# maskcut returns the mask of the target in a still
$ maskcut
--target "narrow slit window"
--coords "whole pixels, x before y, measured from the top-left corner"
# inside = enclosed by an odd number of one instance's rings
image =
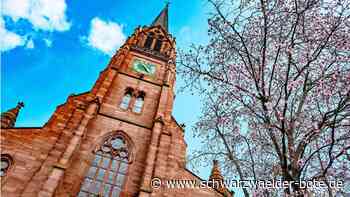
[[[92,163],[83,182],[82,182],[80,190],[78,197],[87,196],[99,196],[118,197],[123,188],[123,185],[126,179],[126,175],[125,170],[120,167],[127,168],[129,164],[129,156],[128,147],[125,140],[122,136],[112,136],[107,138],[101,146],[95,153],[95,158]]]
[[[128,109],[132,96],[132,91],[131,89],[127,89],[126,93],[124,95],[120,104],[120,108],[124,109],[124,110]]]
[[[134,104],[133,111],[133,112],[140,113],[141,113],[143,107],[144,101],[144,93],[141,93],[136,99]]]

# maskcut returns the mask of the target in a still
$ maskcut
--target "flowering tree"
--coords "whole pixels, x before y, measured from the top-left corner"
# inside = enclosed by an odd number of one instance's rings
[[[190,51],[180,53],[178,61],[180,74],[192,90],[197,90],[204,102],[202,116],[195,126],[195,134],[203,140],[205,147],[192,155],[192,161],[204,161],[211,157],[219,158],[224,162],[226,175],[233,175],[241,179],[280,179],[288,181],[307,180],[321,180],[328,184],[331,180],[341,180],[350,183],[350,0],[255,0],[237,1],[209,0],[213,8],[208,21],[210,42],[204,46],[192,46]],[[284,194],[302,190],[297,184],[291,188],[283,190]],[[329,187],[325,191],[332,197],[335,191]],[[261,195],[268,195],[272,191],[261,191]],[[251,191],[244,189],[244,193],[247,197]],[[344,194],[347,188],[342,188],[339,192]]]

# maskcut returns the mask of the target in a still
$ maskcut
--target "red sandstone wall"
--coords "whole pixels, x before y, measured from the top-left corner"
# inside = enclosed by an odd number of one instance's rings
[[[79,123],[84,111],[82,105],[82,100],[86,99],[87,95],[81,95],[77,96],[70,96],[65,104],[58,107],[53,115],[48,122],[43,128],[35,128],[37,129],[25,128],[3,129],[1,131],[1,154],[6,153],[12,156],[14,161],[13,166],[9,171],[5,178],[1,182],[1,194],[7,196],[37,196],[43,184],[46,180],[53,167],[57,162],[66,148],[67,145],[72,135],[71,129],[76,127]]]
[[[50,155],[47,154],[52,148],[58,136],[58,133],[39,129],[1,129],[1,154],[7,154],[11,155],[14,161],[6,176],[1,181],[1,192],[2,196],[18,196],[25,191],[28,193],[24,196],[32,196],[34,195],[30,192],[38,188],[40,184],[40,177],[35,177],[37,172],[44,170],[44,166],[42,166],[45,160],[49,159]],[[26,189],[29,185],[34,185],[34,188]]]

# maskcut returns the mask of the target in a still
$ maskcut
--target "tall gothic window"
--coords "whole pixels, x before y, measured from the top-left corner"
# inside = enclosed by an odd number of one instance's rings
[[[112,136],[106,139],[103,144],[99,147],[95,153],[95,157],[89,170],[80,189],[78,197],[96,196],[111,197],[116,197],[120,196],[122,189],[124,183],[126,178],[128,165],[130,157],[128,150],[127,144],[124,138],[119,135],[115,135],[117,136]]]
[[[162,44],[162,41],[159,39],[157,39],[154,47],[154,50],[160,52]]]
[[[144,102],[144,98],[145,94],[144,92],[141,92],[137,97],[134,104],[133,111],[133,112],[140,113],[141,113]]]
[[[153,42],[154,38],[153,37],[153,33],[152,32],[147,36],[144,46],[146,48],[151,49]]]
[[[7,173],[12,163],[12,161],[11,157],[7,154],[1,154],[0,163],[0,177],[4,177]]]
[[[123,110],[128,109],[132,96],[132,91],[134,91],[130,88],[127,88],[125,93],[120,104],[120,108],[125,109]]]

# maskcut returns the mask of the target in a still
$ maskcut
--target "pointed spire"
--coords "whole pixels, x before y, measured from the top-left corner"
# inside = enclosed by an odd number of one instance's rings
[[[9,110],[5,112],[1,113],[1,128],[10,128],[14,127],[19,112],[22,107],[24,107],[24,103],[23,102],[19,102],[16,107]]]
[[[169,2],[167,2],[165,6],[158,16],[155,19],[152,23],[152,26],[155,26],[159,25],[163,27],[167,32],[168,30],[168,12]]]
[[[215,188],[226,197],[232,196],[233,197],[234,195],[234,193],[229,191],[223,184],[224,184],[224,178],[221,174],[221,172],[219,166],[218,160],[213,160],[213,165],[211,173],[209,179],[209,181],[213,181],[212,183],[212,187]]]
[[[213,160],[213,165],[210,177],[208,178],[211,180],[223,180],[223,175],[222,177],[221,172],[219,168],[218,160]]]

